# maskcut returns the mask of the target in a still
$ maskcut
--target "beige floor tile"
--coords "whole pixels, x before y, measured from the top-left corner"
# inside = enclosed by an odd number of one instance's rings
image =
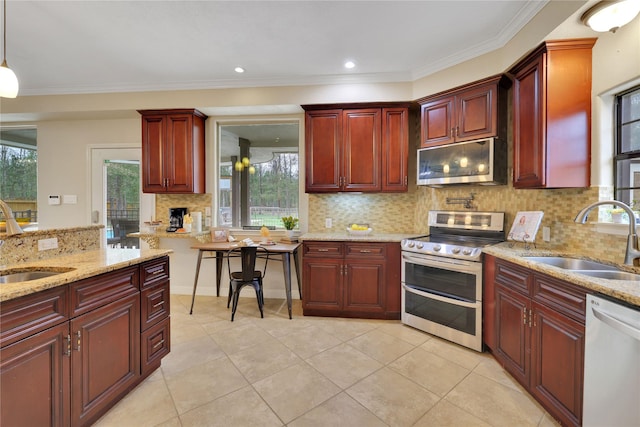
[[[299,363],[303,361],[296,354],[283,344],[275,340],[267,340],[253,346],[232,354],[229,357],[232,362],[251,384],[276,373],[286,368]]]
[[[446,400],[496,427],[503,426],[537,426],[543,416],[543,412],[537,404],[529,397],[511,388],[474,373],[471,373],[445,397]]]
[[[385,427],[387,425],[365,408],[345,393],[341,393],[336,396],[323,403],[287,425],[290,427],[356,427],[360,426],[365,427]]]
[[[523,387],[501,367],[493,357],[489,357],[478,364],[473,371],[475,373],[491,379],[497,382],[521,392],[526,393]]]
[[[241,389],[192,410],[180,416],[181,423],[181,427],[246,427],[250,426],[255,427],[261,426],[268,427],[272,426],[275,427],[284,425],[265,403],[252,387],[245,387]]]
[[[167,379],[167,385],[174,401],[178,414],[182,414],[190,410],[248,385],[243,376],[227,358],[224,358],[199,365],[183,371],[177,376]]]
[[[331,318],[326,318],[309,316],[304,318],[313,321],[315,326],[319,327],[330,334],[344,342],[348,341],[375,329],[379,326],[379,323],[365,319],[353,319]]]
[[[323,330],[314,326],[309,327],[291,333],[279,338],[279,340],[304,360],[323,351],[341,344],[341,341]]]
[[[391,426],[411,426],[427,411],[436,404],[439,399],[437,395],[428,391],[405,377],[387,368],[383,368],[346,390],[349,395],[378,417]]]
[[[441,400],[414,425],[414,427],[491,427],[491,425],[455,406],[445,400]]]
[[[340,387],[344,389],[349,387],[370,374],[383,367],[382,364],[351,346],[343,343],[339,345],[307,359],[308,363]]]
[[[311,326],[312,324],[304,319],[290,319],[282,317],[268,317],[259,322],[255,322],[255,324],[276,338],[284,336],[291,333],[298,332]]]
[[[539,424],[538,427],[559,427],[562,425],[561,424],[552,418],[549,414],[545,413],[545,414]]]
[[[93,425],[97,427],[137,427],[154,426],[177,416],[177,412],[168,389],[164,381],[145,381],[128,394],[126,398],[122,400]]]
[[[226,355],[218,345],[210,336],[205,336],[197,339],[172,346],[171,351],[166,357],[162,359],[161,366],[162,371],[167,379],[178,374],[182,371],[209,361],[220,359]]]
[[[432,338],[432,336],[424,332],[398,322],[385,323],[379,326],[378,330],[401,339],[415,346],[420,345]]]
[[[412,345],[400,339],[377,330],[373,330],[348,341],[348,343],[362,352],[382,363],[386,364],[396,359],[414,348]]]
[[[422,349],[432,352],[450,361],[458,364],[468,369],[472,370],[481,362],[487,358],[492,357],[486,353],[481,353],[464,347],[435,336],[421,345]]]
[[[408,378],[441,397],[445,396],[454,387],[465,377],[471,372],[469,370],[455,363],[449,361],[433,353],[425,351],[421,348],[417,348],[402,356],[388,365],[392,369]]]
[[[175,345],[203,337],[207,335],[207,332],[203,326],[192,320],[183,318],[186,315],[172,315],[171,320],[171,344]]]
[[[237,326],[213,332],[210,335],[227,354],[231,354],[253,346],[261,342],[275,339],[262,329],[258,327],[252,322],[248,322]]]
[[[182,424],[179,418],[180,417],[176,417],[162,423],[156,425],[155,427],[182,427]]]
[[[319,405],[340,392],[338,387],[311,367],[305,363],[301,363],[288,368],[253,384],[256,390],[283,422],[287,423]]]

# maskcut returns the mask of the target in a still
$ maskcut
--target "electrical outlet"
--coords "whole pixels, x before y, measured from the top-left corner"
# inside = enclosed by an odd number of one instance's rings
[[[332,228],[332,218],[326,218],[325,221],[325,228]]]
[[[38,240],[38,250],[41,251],[47,250],[54,249],[58,248],[58,239],[56,238],[51,238],[47,239],[42,239]]]
[[[543,230],[543,241],[548,242],[550,242],[550,228],[548,227],[543,227],[542,232]]]

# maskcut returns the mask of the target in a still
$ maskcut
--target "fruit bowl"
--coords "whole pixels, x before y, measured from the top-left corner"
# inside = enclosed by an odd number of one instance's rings
[[[348,233],[348,234],[357,235],[367,235],[369,234],[374,230],[367,225],[369,224],[352,224],[346,229]],[[358,228],[354,228],[354,226],[356,227]]]

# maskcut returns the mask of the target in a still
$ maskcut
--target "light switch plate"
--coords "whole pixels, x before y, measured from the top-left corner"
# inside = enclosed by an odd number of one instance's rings
[[[332,218],[326,218],[325,221],[325,228],[332,228]]]

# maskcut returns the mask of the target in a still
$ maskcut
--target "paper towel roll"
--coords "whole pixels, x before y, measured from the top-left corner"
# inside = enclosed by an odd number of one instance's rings
[[[202,232],[202,212],[192,212],[191,215],[193,219],[193,232]]]

